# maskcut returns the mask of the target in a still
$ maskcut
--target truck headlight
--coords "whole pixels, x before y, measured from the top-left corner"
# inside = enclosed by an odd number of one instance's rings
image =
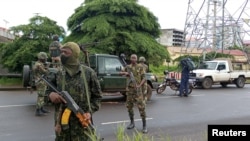
[[[199,77],[203,77],[204,73],[197,73],[197,75],[195,76]]]

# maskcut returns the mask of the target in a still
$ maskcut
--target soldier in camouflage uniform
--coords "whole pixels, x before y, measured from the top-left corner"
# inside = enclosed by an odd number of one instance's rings
[[[35,115],[37,116],[41,116],[46,114],[44,113],[49,113],[49,111],[44,108],[45,100],[44,101],[45,95],[45,93],[47,86],[44,81],[39,81],[41,77],[41,76],[45,74],[45,75],[49,73],[48,68],[45,64],[47,59],[47,54],[45,52],[41,52],[37,54],[38,60],[39,61],[36,61],[33,67],[34,76],[36,84],[35,83],[38,96],[37,99],[36,110]]]
[[[149,68],[147,64],[145,64],[146,60],[145,57],[141,56],[139,59],[139,63],[145,68],[145,72],[148,72],[149,70]]]
[[[90,68],[81,64],[79,60],[80,50],[79,46],[73,42],[68,42],[62,46],[61,51],[61,60],[62,66],[55,76],[56,80],[54,85],[57,86],[58,90],[63,91],[61,90],[67,91],[79,106],[83,109],[86,114],[86,118],[91,119],[93,113],[99,110],[102,96],[101,95],[101,90],[99,82],[97,78],[96,74],[93,69]],[[72,113],[71,114],[69,120],[69,125],[67,129],[62,129],[60,123],[61,117],[61,113],[65,108],[65,100],[58,94],[50,90],[49,91],[49,98],[55,105],[55,121],[56,141],[92,141],[88,134],[94,135],[96,133],[92,130],[87,129],[89,128],[83,128],[77,117]]]
[[[53,41],[49,46],[49,50],[50,56],[52,60],[52,63],[54,67],[58,67],[60,65],[57,63],[60,63],[60,52],[61,44],[60,44],[58,35],[54,35],[53,37]]]
[[[145,64],[146,60],[145,57],[141,56],[139,59],[139,63],[144,67],[145,72],[148,72],[148,66],[149,65]],[[145,82],[142,87],[142,91],[144,96],[144,100],[147,101],[147,83]]]
[[[146,115],[145,108],[146,106],[144,98],[142,91],[142,87],[145,83],[145,71],[142,65],[141,64],[137,64],[137,55],[133,54],[130,58],[131,64],[126,66],[125,68],[125,72],[121,72],[122,75],[126,75],[129,76],[130,72],[132,72],[136,81],[136,85],[131,81],[129,81],[128,88],[129,91],[127,93],[126,105],[130,119],[130,123],[127,127],[127,129],[132,129],[135,127],[134,118],[134,113],[133,108],[135,103],[136,104],[139,110],[141,118],[142,118],[143,127],[142,131],[143,133],[147,133],[146,120]]]

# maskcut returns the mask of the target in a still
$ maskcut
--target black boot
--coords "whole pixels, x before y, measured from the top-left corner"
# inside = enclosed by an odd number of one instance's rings
[[[143,133],[147,133],[148,131],[147,130],[146,123],[146,119],[142,119],[143,127],[142,131]]]
[[[45,109],[44,108],[43,106],[41,109],[41,112],[46,113],[50,113],[50,111]]]
[[[130,123],[127,127],[127,129],[133,129],[135,126],[134,122],[134,118],[132,117],[130,117]]]
[[[41,108],[37,108],[35,114],[37,116],[44,116],[45,115],[41,110]]]

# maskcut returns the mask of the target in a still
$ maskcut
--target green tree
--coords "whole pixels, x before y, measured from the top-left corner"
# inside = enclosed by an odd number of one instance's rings
[[[57,25],[55,21],[48,19],[50,18],[38,16],[35,16],[30,19],[30,23],[26,25],[22,25],[11,27],[10,30],[14,35],[18,35],[13,42],[2,45],[0,49],[1,54],[1,58],[0,62],[4,67],[9,69],[11,71],[17,72],[21,72],[24,64],[26,64],[30,65],[32,60],[33,61],[37,60],[36,56],[37,54],[38,53],[42,51],[47,52],[49,51],[48,47],[52,40],[52,36],[55,34],[62,36],[66,35],[65,34],[65,29],[64,31],[63,27]]]
[[[156,65],[162,64],[163,59],[169,59],[169,55],[165,47],[159,44],[156,39],[160,36],[160,26],[157,21],[158,19],[146,8],[138,4],[137,5],[137,0],[87,0],[82,5],[75,9],[75,13],[69,17],[67,23],[68,27],[71,32],[69,36],[66,39],[66,41],[74,41],[81,44],[95,42],[101,42],[88,50],[91,52],[106,53],[118,55],[121,53],[125,53],[127,56],[131,54],[135,53],[139,56],[143,55],[147,59],[149,63]]]
[[[213,52],[206,53],[205,60],[208,61],[212,60],[216,58],[227,58],[234,59],[234,56],[233,55],[221,53],[213,51]],[[202,55],[198,58],[201,58],[198,60],[203,60],[202,57],[203,59],[203,55]]]

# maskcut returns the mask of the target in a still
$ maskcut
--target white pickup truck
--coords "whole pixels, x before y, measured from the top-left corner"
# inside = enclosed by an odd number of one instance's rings
[[[190,73],[190,79],[195,79],[196,83],[197,86],[201,86],[202,88],[207,89],[211,88],[213,84],[218,83],[222,85],[222,87],[226,87],[229,84],[235,84],[238,88],[242,88],[245,86],[245,82],[247,78],[250,78],[250,71],[248,70],[234,70],[231,61],[228,59],[216,59],[212,61],[204,61],[197,69],[193,70],[194,71]]]

